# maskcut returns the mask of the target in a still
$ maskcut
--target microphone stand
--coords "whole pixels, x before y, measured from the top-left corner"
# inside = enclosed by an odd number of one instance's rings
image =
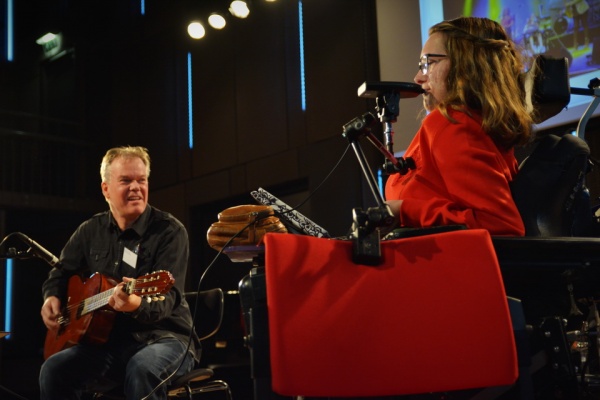
[[[407,173],[409,169],[415,169],[414,161],[410,158],[405,159],[401,158],[394,158],[393,139],[394,133],[392,124],[396,122],[399,111],[399,101],[400,97],[399,93],[392,92],[388,92],[376,97],[376,108],[380,122],[384,125],[384,136],[387,153],[383,153],[386,158],[382,169],[388,174],[400,172],[403,175]]]
[[[29,247],[26,251],[18,250],[14,247],[8,247],[8,250],[0,252],[0,260],[13,259],[29,259],[37,257],[41,258],[52,266],[58,265],[53,259],[59,260],[58,259],[27,236],[20,232],[13,232],[4,237],[0,243],[0,250],[4,249],[4,245],[12,238],[16,236],[22,241],[29,245]],[[27,400],[26,398],[21,396],[4,386],[0,385],[0,391],[7,393],[17,399]],[[0,331],[0,340],[11,333],[9,332]],[[48,255],[41,256],[38,252],[42,250]],[[33,247],[38,246],[37,252]]]
[[[16,247],[7,247],[9,248],[5,251],[0,252],[0,260],[11,259],[28,259],[33,257],[33,254],[30,253],[29,248],[27,252],[25,252],[16,249]],[[3,239],[0,243],[0,250],[3,249],[6,242],[13,237],[21,235],[19,232],[14,232],[9,234],[5,237]]]
[[[394,221],[394,217],[389,206],[385,202],[379,190],[374,176],[367,163],[366,158],[358,140],[363,135],[369,135],[370,140],[375,139],[370,131],[369,126],[375,118],[369,112],[363,116],[354,119],[344,126],[343,136],[347,138],[355,153],[361,168],[378,206],[369,208],[366,212],[359,208],[354,208],[353,213],[352,236],[354,240],[353,253],[353,261],[358,264],[374,266],[382,263],[379,227],[387,227],[393,225]],[[381,145],[377,147],[384,150]]]
[[[13,232],[6,236],[0,243],[0,249],[4,249],[4,244],[10,239],[15,236],[30,247],[25,251],[19,250],[15,247],[8,247],[7,250],[0,253],[0,260],[7,259],[25,259],[39,258],[46,262],[50,265],[54,267],[59,265],[59,259],[32,239],[20,232]]]
[[[382,263],[380,230],[378,228],[393,226],[395,218],[380,192],[375,178],[367,163],[366,158],[358,140],[364,135],[384,155],[385,161],[383,168],[387,174],[398,173],[403,175],[416,167],[413,158],[396,158],[393,153],[393,134],[392,123],[396,122],[399,111],[399,98],[415,97],[424,91],[419,85],[397,82],[365,82],[359,87],[358,92],[359,97],[375,97],[379,119],[385,126],[384,136],[386,141],[385,147],[372,133],[370,127],[376,119],[370,112],[355,118],[343,126],[343,136],[347,138],[353,149],[377,205],[365,211],[359,208],[353,208],[352,236],[354,240],[353,247],[353,263],[374,266]]]

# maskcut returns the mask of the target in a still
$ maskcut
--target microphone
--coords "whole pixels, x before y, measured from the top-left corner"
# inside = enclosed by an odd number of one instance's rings
[[[425,92],[420,85],[414,83],[404,82],[364,82],[358,89],[358,96],[365,98],[376,98],[385,94],[398,94],[400,98],[413,98]]]
[[[50,265],[54,266],[59,263],[59,259],[39,244],[35,241],[24,234],[19,232],[18,234],[21,239],[30,246],[32,251],[34,255],[42,259]]]

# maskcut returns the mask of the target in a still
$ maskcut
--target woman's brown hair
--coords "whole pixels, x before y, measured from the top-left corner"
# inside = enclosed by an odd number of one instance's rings
[[[431,27],[429,34],[440,33],[444,35],[446,50],[451,63],[447,79],[447,96],[438,106],[441,112],[449,119],[447,107],[461,110],[468,113],[472,110],[481,113],[483,129],[501,146],[508,148],[529,142],[531,136],[533,120],[526,107],[523,79],[524,66],[522,57],[500,24],[487,18],[463,17],[442,22]]]

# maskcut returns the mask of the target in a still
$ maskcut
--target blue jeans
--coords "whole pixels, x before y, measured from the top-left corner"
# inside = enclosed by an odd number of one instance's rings
[[[174,338],[163,338],[150,344],[138,343],[132,339],[122,342],[97,346],[81,344],[61,351],[48,358],[42,366],[39,379],[41,400],[69,400],[81,399],[84,393],[93,392],[106,392],[119,387],[123,388],[126,399],[131,400],[147,399],[152,400],[166,399],[167,385],[161,385],[153,394],[149,395],[158,385],[182,364],[179,370],[172,380],[187,373],[193,368],[195,361],[191,353],[187,352],[182,363],[182,359],[187,345]]]

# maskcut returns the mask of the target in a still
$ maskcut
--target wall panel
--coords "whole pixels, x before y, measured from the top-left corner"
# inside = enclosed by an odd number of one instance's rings
[[[221,32],[213,32],[212,36],[203,41],[192,43],[189,48],[192,54],[194,106],[193,106],[195,141],[193,155],[193,173],[196,177],[208,173],[235,166],[238,162],[236,127],[237,123],[236,93],[235,70],[235,43],[236,37],[234,29],[227,29]]]
[[[366,67],[371,63],[378,61],[367,56],[373,54],[368,48],[372,46],[376,47],[376,37],[371,34],[375,23],[372,11],[373,3],[360,0],[348,0],[343,2],[330,0],[324,1],[304,1],[306,68],[307,114],[307,134],[310,142],[341,134],[341,126],[356,116],[366,111],[364,102],[357,97],[357,88],[366,80],[377,80],[378,72]]]
[[[285,45],[283,30],[285,22],[282,4],[266,5],[270,7],[256,7],[256,12],[251,13],[253,20],[246,24],[238,24],[239,29],[235,47],[236,59],[236,70],[237,144],[240,162],[246,162],[287,150],[288,140],[286,106],[285,77]]]

